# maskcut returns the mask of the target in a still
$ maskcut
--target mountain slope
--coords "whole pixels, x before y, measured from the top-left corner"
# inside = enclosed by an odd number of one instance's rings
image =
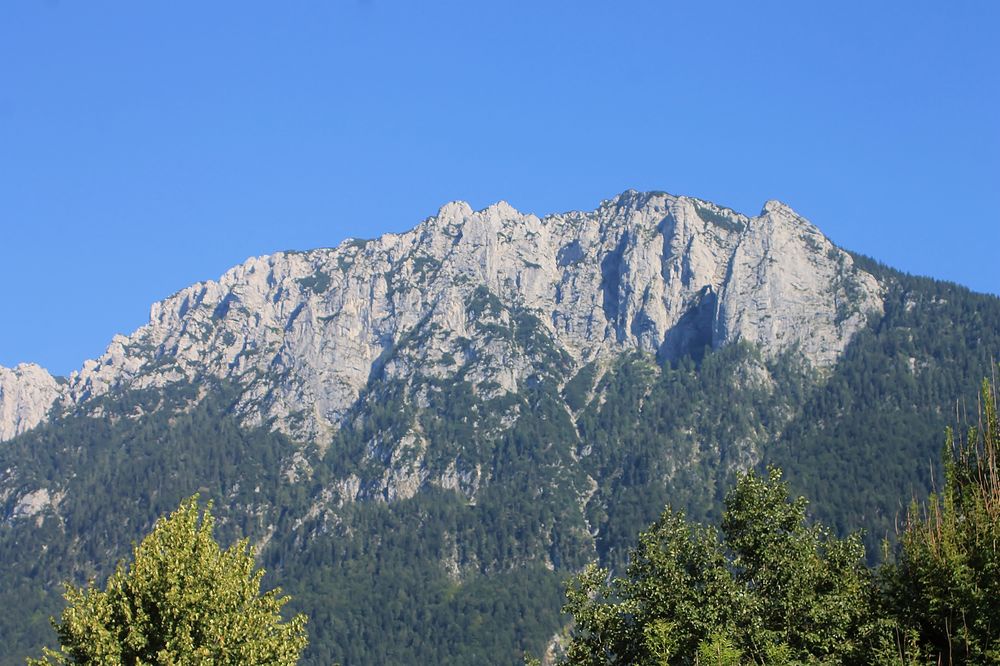
[[[328,440],[374,370],[405,374],[408,370],[382,361],[417,326],[432,326],[436,332],[415,362],[446,377],[454,371],[445,360],[471,352],[463,345],[477,313],[469,310],[477,291],[484,288],[503,303],[535,314],[553,343],[578,365],[629,350],[647,351],[669,359],[744,339],[772,353],[796,345],[818,366],[834,362],[869,313],[881,310],[880,288],[875,278],[853,266],[851,256],[835,247],[813,226],[779,202],[768,202],[759,217],[750,218],[696,199],[627,191],[592,212],[537,217],[521,214],[503,202],[476,213],[463,203],[450,204],[411,231],[366,242],[349,240],[334,249],[272,255],[246,261],[215,282],[198,283],[153,306],[149,323],[128,337],[117,336],[104,355],[73,375],[55,402],[56,413],[64,413],[110,391],[158,387],[208,376],[230,380],[243,388],[239,408],[247,425],[271,422],[284,433],[302,440]],[[516,391],[528,371],[522,364],[497,364],[485,359],[475,380],[498,382],[504,391]],[[52,391],[40,393],[34,411],[43,411]],[[473,349],[491,358],[503,350]],[[0,432],[19,432],[5,422]]]
[[[633,538],[669,501],[700,520],[715,516],[721,495],[735,470],[776,461],[788,468],[790,482],[817,499],[814,512],[845,530],[865,526],[876,542],[891,524],[898,496],[925,493],[953,401],[973,389],[1000,347],[1000,303],[996,298],[904,275],[842,251],[784,205],[770,201],[754,219],[689,197],[626,192],[593,211],[536,218],[501,204],[474,213],[466,204],[450,204],[408,233],[326,249],[251,259],[216,281],[195,285],[153,307],[149,325],[113,341],[106,354],[61,384],[34,368],[0,374],[0,414],[17,414],[2,431],[15,435],[0,446],[0,556],[6,564],[0,587],[0,608],[29,608],[0,615],[0,628],[16,658],[51,637],[45,619],[59,609],[58,581],[102,578],[156,517],[195,490],[216,500],[222,540],[246,534],[256,543],[272,584],[280,584],[312,618],[307,663],[518,663],[524,649],[539,654],[559,628],[560,580],[593,557],[618,567]]]

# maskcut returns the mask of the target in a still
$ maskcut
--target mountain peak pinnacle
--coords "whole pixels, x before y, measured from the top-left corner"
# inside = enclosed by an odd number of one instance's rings
[[[452,221],[464,219],[473,213],[473,210],[469,203],[461,200],[456,200],[444,204],[439,210],[436,216],[439,220],[446,221]]]
[[[772,199],[765,202],[760,215],[762,215],[770,213],[788,215],[796,218],[800,217],[788,204],[776,199]]]
[[[485,214],[498,216],[503,218],[518,217],[523,214],[505,200],[500,200],[484,208],[481,212]]]
[[[0,441],[43,419],[58,396],[60,409],[76,409],[91,399],[117,390],[160,388],[172,383],[214,377],[243,387],[236,407],[251,427],[265,422],[302,441],[335,430],[376,370],[392,374],[419,367],[447,378],[460,367],[448,359],[468,359],[480,369],[467,377],[514,392],[532,371],[531,360],[490,347],[492,337],[477,338],[476,289],[484,288],[505,307],[528,309],[553,347],[580,364],[635,349],[672,359],[702,348],[746,340],[770,354],[795,345],[815,365],[833,364],[870,312],[882,308],[878,280],[837,258],[837,249],[781,201],[767,201],[762,216],[769,222],[746,234],[746,219],[706,202],[672,206],[673,194],[627,190],[592,211],[550,215],[543,221],[501,200],[477,212],[465,201],[452,201],[411,231],[385,235],[364,243],[346,243],[331,251],[284,253],[253,259],[227,272],[221,279],[191,286],[151,308],[151,321],[126,338],[116,337],[98,360],[88,362],[63,385],[44,374],[30,380],[9,370],[0,380]],[[716,300],[698,311],[706,287]],[[851,300],[852,309],[845,313],[838,304]],[[473,354],[463,340],[482,346]],[[403,350],[415,338],[427,343]]]

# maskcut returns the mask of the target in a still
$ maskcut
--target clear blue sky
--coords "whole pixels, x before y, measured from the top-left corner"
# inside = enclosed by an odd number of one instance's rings
[[[195,281],[214,278],[249,255],[335,245],[347,236],[369,237],[410,227],[448,201],[463,198],[479,208],[501,198],[535,214],[591,207],[629,187],[699,196],[753,214],[771,197],[786,201],[839,243],[907,271],[959,282],[981,291],[1000,292],[1000,2],[681,2],[653,1],[409,2],[326,0],[265,1],[3,0],[0,9],[0,365],[32,360],[62,375],[101,353],[115,332],[129,333],[147,320],[149,304]]]

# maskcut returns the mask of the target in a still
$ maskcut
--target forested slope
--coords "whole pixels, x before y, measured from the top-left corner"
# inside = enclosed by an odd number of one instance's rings
[[[881,538],[894,538],[899,519],[911,499],[924,497],[931,487],[942,488],[941,451],[944,429],[974,412],[978,401],[977,387],[984,376],[991,376],[1000,352],[1000,302],[995,296],[976,294],[954,284],[903,274],[862,258],[859,262],[888,285],[884,316],[874,320],[857,336],[831,375],[814,390],[769,450],[768,459],[784,469],[794,489],[812,498],[814,515],[842,532],[864,527],[870,553],[877,553]]]
[[[562,581],[592,559],[621,571],[636,535],[669,504],[702,521],[719,519],[722,498],[738,470],[774,463],[783,466],[792,489],[812,497],[810,512],[842,532],[864,527],[872,544],[892,529],[902,498],[927,495],[947,424],[953,422],[957,399],[971,406],[977,384],[1000,349],[1000,300],[958,287],[870,265],[886,288],[884,315],[874,316],[834,366],[816,370],[792,349],[773,355],[744,342],[675,359],[634,352],[575,368],[531,312],[479,292],[483,338],[488,337],[532,368],[522,390],[510,394],[464,380],[462,366],[447,380],[414,366],[410,374],[375,372],[330,443],[321,447],[291,439],[266,427],[247,428],[237,408],[237,389],[218,381],[108,394],[94,410],[52,422],[0,445],[0,469],[4,470],[0,633],[5,638],[5,663],[16,663],[52,638],[46,619],[60,610],[60,581],[102,579],[154,521],[196,490],[216,502],[220,542],[247,535],[257,546],[269,579],[294,597],[288,610],[311,615],[306,663],[519,663],[525,653],[540,654],[561,627]],[[385,365],[405,363],[429,338],[417,329],[383,358]],[[25,503],[27,489],[46,487],[49,502]]]

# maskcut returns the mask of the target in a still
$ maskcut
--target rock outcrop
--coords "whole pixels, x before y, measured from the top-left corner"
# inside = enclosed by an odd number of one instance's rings
[[[0,441],[4,441],[33,428],[45,420],[50,409],[60,395],[60,385],[46,370],[35,364],[20,364],[12,369],[0,367]]]
[[[744,339],[771,354],[794,347],[819,367],[836,361],[869,313],[882,310],[881,286],[808,222],[782,203],[770,201],[754,218],[692,198],[627,191],[594,210],[538,217],[521,213],[502,201],[478,212],[461,202],[451,203],[408,232],[366,241],[348,240],[333,248],[252,258],[215,281],[198,283],[152,306],[150,322],[129,336],[115,336],[104,355],[75,372],[63,388],[36,365],[0,371],[0,439],[7,439],[41,422],[55,400],[62,411],[85,407],[91,399],[111,391],[164,386],[179,381],[200,381],[207,377],[232,380],[242,391],[237,407],[248,425],[270,424],[298,439],[328,439],[376,369],[401,376],[419,365],[423,373],[446,378],[460,361],[478,363],[473,379],[515,391],[531,366],[476,332],[475,323],[488,314],[502,323],[509,307],[531,312],[555,345],[577,365],[632,349],[671,358]],[[422,342],[405,356],[392,354],[418,329],[426,333]],[[499,302],[499,312],[484,313],[481,304],[486,296]]]

